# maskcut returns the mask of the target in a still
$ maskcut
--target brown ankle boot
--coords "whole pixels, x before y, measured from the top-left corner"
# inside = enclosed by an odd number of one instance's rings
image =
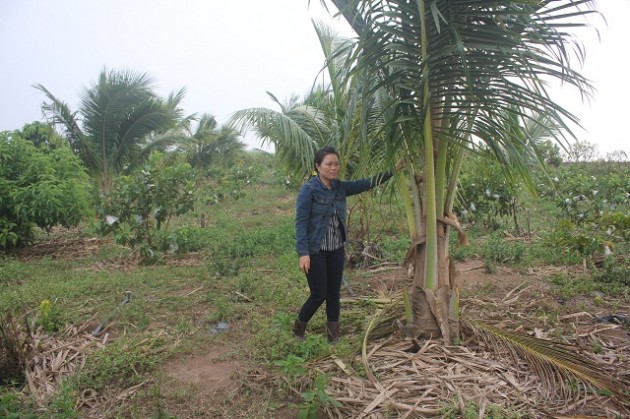
[[[338,342],[340,339],[340,335],[339,322],[327,322],[326,327],[328,342],[333,344]]]
[[[292,329],[294,336],[297,340],[301,341],[305,339],[305,331],[308,323],[300,321],[298,317],[295,321]]]

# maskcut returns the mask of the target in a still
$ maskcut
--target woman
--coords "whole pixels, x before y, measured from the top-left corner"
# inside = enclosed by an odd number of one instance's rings
[[[296,249],[299,256],[299,269],[306,274],[310,291],[310,295],[302,307],[294,324],[293,331],[296,338],[300,340],[304,339],[307,323],[325,300],[327,321],[326,329],[328,341],[332,343],[339,341],[340,292],[345,258],[344,244],[347,240],[346,213],[346,197],[364,192],[390,179],[393,175],[388,172],[374,177],[353,181],[342,181],[337,179],[340,166],[339,155],[333,147],[325,147],[315,153],[314,165],[317,175],[313,177],[302,186],[297,197],[296,212]],[[400,162],[395,167],[400,170]]]

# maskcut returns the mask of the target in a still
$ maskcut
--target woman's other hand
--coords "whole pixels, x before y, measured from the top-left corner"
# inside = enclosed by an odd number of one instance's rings
[[[307,256],[301,256],[299,259],[299,267],[301,271],[305,273],[305,274],[309,272],[310,268],[310,256],[306,255]]]

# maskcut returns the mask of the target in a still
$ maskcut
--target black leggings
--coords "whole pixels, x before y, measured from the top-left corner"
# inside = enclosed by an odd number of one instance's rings
[[[310,291],[310,295],[300,310],[298,317],[301,322],[308,322],[312,317],[320,306],[326,301],[326,313],[328,322],[338,322],[340,313],[340,291],[343,273],[345,259],[344,248],[342,248],[332,251],[321,251],[316,254],[310,254],[310,271],[306,274]]]

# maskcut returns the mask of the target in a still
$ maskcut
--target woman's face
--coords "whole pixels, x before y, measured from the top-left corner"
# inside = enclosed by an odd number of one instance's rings
[[[332,181],[338,177],[340,164],[339,159],[336,154],[327,154],[322,161],[318,168],[319,175],[322,180]]]

